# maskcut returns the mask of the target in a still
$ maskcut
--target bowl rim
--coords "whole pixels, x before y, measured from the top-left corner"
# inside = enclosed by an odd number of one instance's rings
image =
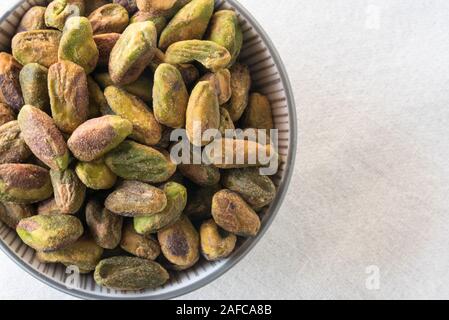
[[[294,169],[297,149],[297,118],[295,101],[290,81],[284,64],[274,44],[266,32],[254,17],[241,3],[236,0],[223,0],[236,8],[241,15],[252,24],[255,30],[265,43],[276,66],[279,70],[279,74],[283,84],[287,102],[287,107],[289,111],[289,152],[287,158],[284,176],[273,205],[270,209],[271,213],[257,236],[240,247],[237,255],[233,256],[217,269],[205,277],[187,286],[165,293],[153,295],[147,295],[143,294],[117,297],[104,295],[99,295],[80,291],[77,289],[70,289],[39,272],[26,263],[16,255],[12,253],[11,249],[2,241],[0,241],[0,249],[14,262],[36,279],[59,291],[74,297],[82,299],[119,300],[150,300],[171,299],[191,293],[213,282],[226,273],[239,262],[257,245],[269,228],[277,215],[287,193]],[[21,0],[0,17],[0,22],[4,20],[22,4],[25,0]]]

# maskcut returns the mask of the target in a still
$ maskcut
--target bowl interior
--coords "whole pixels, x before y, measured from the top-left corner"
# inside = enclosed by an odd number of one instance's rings
[[[250,66],[253,83],[253,90],[266,95],[272,104],[275,126],[279,131],[279,153],[282,159],[278,174],[272,178],[279,191],[275,200],[272,205],[261,213],[262,226],[260,234],[255,238],[240,241],[236,250],[228,259],[218,262],[209,262],[202,260],[193,268],[181,273],[172,273],[170,282],[163,287],[154,290],[132,291],[121,291],[106,289],[96,285],[91,275],[81,277],[77,286],[73,288],[72,278],[66,272],[66,268],[61,265],[40,263],[35,256],[35,252],[23,243],[13,230],[0,222],[0,246],[12,259],[38,279],[64,292],[83,298],[143,298],[157,299],[170,298],[187,293],[212,281],[225,272],[241,259],[256,243],[263,235],[274,217],[283,199],[292,169],[295,150],[296,118],[288,81],[285,72],[274,48],[259,26],[244,8],[234,1],[216,0],[216,7],[220,9],[229,9],[237,11],[244,33],[244,44],[240,60]],[[10,41],[21,18],[28,9],[35,5],[47,5],[48,0],[25,0],[6,14],[0,21],[0,51],[9,51]]]

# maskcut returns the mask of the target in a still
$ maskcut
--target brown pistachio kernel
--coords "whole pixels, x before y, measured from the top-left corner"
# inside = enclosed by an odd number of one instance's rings
[[[199,70],[192,64],[179,64],[175,66],[177,67],[177,68],[180,72],[186,86],[190,87],[195,84],[198,80],[200,76]]]
[[[37,211],[39,215],[62,215],[61,209],[60,209],[56,203],[54,196],[53,198],[48,199],[39,203]]]
[[[179,11],[163,31],[160,37],[159,46],[162,50],[166,50],[172,44],[180,41],[196,39],[202,39],[206,31],[209,22],[212,16],[214,8],[214,0],[193,0]],[[174,0],[172,4],[174,6]],[[148,11],[147,9],[142,11]]]
[[[128,180],[123,182],[117,189],[108,196],[105,202],[105,207],[112,212],[120,215],[130,217],[151,215],[162,211],[167,205],[167,198],[165,194],[162,190],[145,183],[137,181],[132,181]]]
[[[233,131],[235,130],[235,126],[233,122],[229,113],[226,108],[221,107],[220,110],[220,123],[219,130],[223,138],[226,134],[226,131],[229,130]]]
[[[91,238],[83,237],[75,242],[61,249],[49,252],[37,252],[37,257],[40,262],[45,263],[61,263],[67,266],[75,266],[79,268],[82,273],[87,273],[93,271],[100,260],[103,253],[103,248],[99,247]]]
[[[232,92],[231,99],[228,104],[225,105],[225,107],[228,111],[233,121],[236,122],[240,119],[246,108],[248,104],[249,93],[251,86],[251,78],[249,69],[246,65],[240,64],[235,64],[231,69],[231,90]]]
[[[159,244],[152,235],[144,236],[146,235],[141,235],[136,232],[132,223],[127,223],[124,227],[122,233],[122,239],[120,245],[122,249],[138,257],[145,259],[151,260],[155,260],[159,256],[161,251]]]
[[[179,11],[181,9],[186,5],[192,1],[193,0],[177,0],[173,6],[169,9],[165,10],[151,8],[143,3],[142,4],[141,8],[138,9],[145,12],[149,12],[159,14],[163,16],[168,20],[169,20],[175,16]]]
[[[132,16],[130,20],[130,24],[140,22],[150,21],[154,23],[157,31],[157,34],[160,35],[162,31],[163,31],[167,24],[167,20],[165,16],[160,12],[154,12],[138,11]]]
[[[258,168],[246,168],[244,169],[234,169],[225,171],[222,180],[223,186],[241,195],[244,200],[256,210],[258,210],[270,204],[273,200],[276,194],[276,188],[271,179],[267,176],[260,175]]]
[[[203,220],[211,217],[211,213],[212,201],[213,197],[216,193],[222,189],[221,185],[214,185],[216,186],[200,187],[196,186],[188,189],[188,198],[189,200],[185,209],[184,213],[187,217],[193,221]]]
[[[84,231],[82,224],[78,218],[68,215],[37,215],[29,218],[22,219],[19,223],[16,229],[19,236],[25,244],[38,251],[45,251],[45,252],[57,250],[65,247],[75,242],[80,238]]]
[[[129,24],[129,18],[127,10],[122,6],[118,4],[107,4],[101,7],[100,7],[91,13],[88,18],[92,26],[93,32],[94,34],[117,33],[122,33]]]
[[[24,102],[20,85],[19,76],[22,66],[15,60],[13,56],[9,54],[4,52],[0,52],[0,102],[6,103],[8,105],[17,112],[22,108]]]
[[[105,158],[105,161],[108,167],[118,176],[124,179],[131,180],[136,180],[149,183],[161,183],[167,181],[175,172],[177,167],[166,154],[151,147],[147,146],[131,141],[125,141],[116,148],[107,154]]]
[[[88,118],[89,104],[87,78],[83,68],[72,62],[64,60],[54,64],[50,67],[48,77],[48,84],[52,116],[58,128],[65,133],[71,133]]]
[[[143,73],[137,80],[127,85],[121,86],[120,87],[129,93],[140,98],[146,103],[151,103],[152,99],[152,95],[153,79],[149,76]],[[108,73],[104,72],[105,73],[98,73],[94,75],[95,79],[103,89],[105,89],[110,86],[114,86],[114,84]]]
[[[222,69],[215,73],[211,73],[207,74],[200,79],[200,81],[209,81],[212,87],[214,88],[219,100],[219,104],[222,105],[229,101],[231,97],[232,92],[231,91],[231,75],[229,69]]]
[[[79,211],[84,202],[86,191],[86,186],[80,181],[73,169],[67,169],[63,171],[50,170],[50,174],[53,187],[55,200],[56,204],[60,209],[62,214],[73,214]]]
[[[86,209],[86,222],[94,239],[99,246],[106,249],[113,249],[117,247],[120,242],[122,234],[123,217],[114,214],[105,208],[104,208],[97,202],[92,200],[88,202]]]
[[[169,182],[164,185],[163,189],[167,197],[167,205],[164,210],[159,213],[147,216],[135,217],[134,220],[134,227],[137,233],[147,235],[153,233],[155,233],[165,227],[173,223],[179,219],[187,203],[187,189],[182,185],[175,182]]]
[[[234,249],[236,244],[237,238],[234,234],[226,232],[219,227],[218,226],[213,219],[211,219],[206,221],[201,225],[200,230],[201,250],[204,257],[209,261],[215,261],[223,259],[228,257],[232,253]]]
[[[47,68],[36,63],[30,63],[23,67],[20,73],[20,83],[25,104],[34,106],[42,110],[46,111],[50,110],[50,100],[48,92],[48,70]]]
[[[212,186],[218,184],[220,180],[220,172],[218,168],[212,166],[201,164],[179,164],[178,167],[183,176],[184,176],[196,184],[202,186]]]
[[[23,65],[30,63],[37,63],[45,67],[49,68],[50,66],[58,61],[58,50],[60,41],[62,34],[59,30],[34,30],[32,31],[22,32],[15,35],[12,40],[12,52],[15,58]]]
[[[210,129],[214,129],[218,130],[220,123],[220,115],[218,99],[213,89],[208,81],[202,81],[197,84],[191,93],[186,113],[186,127],[187,135],[191,143],[196,146],[203,146],[208,144],[211,141],[207,139],[202,139],[204,132]],[[199,137],[202,141],[197,141]]]
[[[45,13],[45,21],[47,26],[58,29],[62,31],[64,27],[66,22],[70,17],[74,17],[83,16],[85,13],[85,5],[84,0],[53,0],[48,6]]]
[[[111,78],[116,85],[125,85],[136,81],[151,61],[154,56],[154,52],[157,40],[157,32],[153,22],[148,21],[144,22],[134,23],[128,26],[122,34],[111,52],[109,66],[109,71]]]
[[[105,33],[103,34],[98,34],[93,36],[93,38],[95,42],[99,52],[98,66],[102,66],[104,67],[108,66],[109,61],[111,52],[113,48],[121,35],[118,33]]]
[[[24,162],[31,156],[31,152],[24,140],[21,134],[19,125],[17,121],[12,121],[0,126],[0,164],[11,163],[20,163]]]
[[[190,221],[186,216],[182,216],[178,221],[158,232],[157,236],[161,247],[161,250],[164,256],[172,265],[173,269],[178,270],[184,270],[193,266],[199,260],[199,235],[198,233]]]
[[[73,17],[68,19],[65,25],[58,52],[58,59],[71,61],[77,64],[83,68],[86,74],[90,74],[96,67],[99,57],[99,52],[93,37],[93,33],[91,25],[88,19],[84,17]]]
[[[9,202],[0,203],[0,220],[12,229],[16,229],[17,226],[20,220],[33,216],[35,213],[34,208],[30,205],[20,204]]]
[[[211,21],[207,37],[207,39],[213,41],[226,48],[230,53],[232,57],[230,65],[234,64],[238,57],[240,53],[242,47],[243,41],[243,36],[239,21],[236,12],[229,10],[220,10],[215,13],[212,18]]]
[[[242,125],[246,128],[265,129],[269,130],[274,128],[273,118],[271,106],[269,101],[266,96],[262,95],[258,93],[254,93],[250,95],[249,102],[248,106],[242,118]]]
[[[88,120],[76,129],[68,140],[68,146],[69,148],[77,159],[88,162],[96,160],[100,158],[111,150],[117,147],[132,131],[132,124],[127,120],[115,115],[110,115]]]
[[[23,107],[18,116],[18,122],[22,132],[22,136],[34,155],[47,165],[49,167],[54,170],[64,170],[67,168],[69,161],[69,154],[66,143],[62,135],[56,126],[52,118],[40,109],[28,105]]]
[[[138,9],[136,2],[136,0],[113,0],[113,2],[122,6],[127,10],[129,14],[131,14],[135,13]]]
[[[148,145],[155,145],[160,141],[161,137],[162,129],[153,114],[145,103],[137,97],[116,86],[110,86],[105,89],[104,93],[111,110],[115,114],[129,120],[133,125],[133,130],[131,138],[141,143]]]
[[[88,76],[87,79],[89,98],[89,105],[88,118],[90,119],[98,117],[102,115],[104,111],[109,109],[109,107],[103,93],[100,87],[91,76]]]
[[[212,215],[216,223],[222,228],[227,231],[242,237],[249,237],[256,236],[260,228],[260,220],[258,216],[250,206],[236,193],[230,190],[224,189],[214,195],[212,206]]]
[[[165,56],[165,62],[172,64],[182,64],[197,61],[211,71],[215,72],[228,66],[231,60],[231,56],[227,49],[211,41],[199,40],[187,40],[185,41],[180,41],[173,44],[167,49]]]
[[[49,198],[53,194],[49,173],[47,170],[35,165],[27,164],[2,164],[0,167],[0,201],[13,202],[26,204],[38,202]]]
[[[105,165],[103,158],[95,161],[89,162],[78,162],[75,169],[78,176],[83,183],[89,188],[95,190],[104,190],[112,188],[116,184],[117,176]]]
[[[94,274],[94,278],[98,285],[119,290],[138,290],[156,288],[161,286],[169,280],[169,274],[162,266],[155,262],[150,260],[133,257],[118,256],[102,260],[97,266]]]
[[[207,146],[209,150],[206,153],[211,164],[220,169],[227,169],[253,167],[260,167],[268,165],[274,161],[278,161],[279,157],[273,145],[269,144],[265,145],[260,144],[254,141],[229,138],[222,139],[217,139]]]
[[[19,25],[15,33],[25,32],[23,31],[41,30],[46,28],[44,15],[45,16],[46,7],[40,6],[34,6],[29,9],[23,16]]]
[[[187,89],[185,85],[181,74],[177,68],[171,65],[165,63],[158,66],[154,76],[153,97],[153,108],[155,116],[158,122],[166,126],[174,128],[182,128],[185,124],[185,117],[189,96]]]
[[[2,125],[8,122],[15,120],[15,114],[11,107],[10,108],[7,104],[0,102],[0,125]]]

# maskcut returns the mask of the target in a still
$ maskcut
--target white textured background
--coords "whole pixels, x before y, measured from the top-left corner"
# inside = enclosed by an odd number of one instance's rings
[[[245,259],[219,280],[185,297],[192,299],[264,299],[421,298],[449,298],[449,85],[449,2],[445,0],[281,0],[241,0],[267,31],[281,54],[289,73],[297,103],[300,133],[296,170],[288,196],[277,218],[265,237]],[[46,286],[33,278],[0,253],[0,298],[23,299],[66,299],[71,298]],[[376,265],[380,272],[380,290],[367,290],[365,283],[367,278],[366,267]],[[0,12],[4,11],[13,1],[0,0]]]

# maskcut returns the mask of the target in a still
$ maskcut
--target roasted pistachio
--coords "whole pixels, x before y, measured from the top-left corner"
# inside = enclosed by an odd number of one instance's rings
[[[17,233],[24,243],[38,251],[54,251],[65,247],[73,243],[79,239],[83,233],[83,226],[79,219],[73,216],[67,215],[38,215],[27,218],[21,220],[16,229]]]
[[[41,215],[61,215],[63,214],[61,210],[56,203],[54,196],[53,198],[48,199],[39,203],[38,206],[38,214]]]
[[[19,76],[21,88],[25,104],[34,106],[42,110],[46,111],[50,110],[50,100],[48,92],[48,70],[47,68],[36,63],[31,63],[24,66],[21,71]]]
[[[21,109],[24,104],[24,102],[20,85],[19,75],[22,67],[10,54],[4,52],[0,52],[0,102],[5,103],[12,108],[17,112]]]
[[[260,220],[258,216],[250,206],[236,193],[230,190],[224,189],[214,195],[212,205],[212,215],[216,223],[225,230],[239,236],[246,237],[256,236],[260,228]]]
[[[55,201],[57,206],[61,211],[62,214],[73,214],[79,211],[84,202],[86,190],[86,186],[80,181],[73,169],[67,169],[63,171],[50,170],[50,174],[54,192]]]
[[[231,97],[232,92],[231,91],[231,75],[229,69],[223,69],[214,73],[210,73],[205,75],[200,81],[209,81],[212,87],[214,88],[219,100],[219,104],[222,105],[227,102],[228,102]]]
[[[16,34],[12,40],[12,52],[15,58],[23,65],[30,63],[37,63],[48,68],[58,61],[58,50],[62,34],[59,30],[34,30],[32,31],[23,32]]]
[[[231,66],[236,61],[240,53],[242,47],[243,41],[243,34],[238,20],[237,15],[234,11],[230,10],[220,10],[215,13],[212,18],[210,25],[208,34],[207,39],[213,41],[222,46],[226,48],[230,53],[232,57],[230,64]]]
[[[2,164],[0,167],[0,201],[23,203],[25,204],[38,202],[49,198],[53,192],[49,174],[47,170],[35,165],[27,164]]]
[[[110,1],[108,0],[85,0],[85,16],[88,16],[94,11],[102,6],[103,6],[110,3]],[[116,2],[115,0],[114,2]]]
[[[15,33],[25,32],[23,31],[41,30],[46,28],[45,21],[45,15],[46,7],[40,6],[33,6],[24,14],[18,27]]]
[[[127,10],[121,5],[117,4],[107,4],[100,7],[91,13],[88,18],[92,26],[93,32],[94,34],[117,33],[122,33],[129,24],[129,18]]]
[[[49,167],[55,170],[64,170],[67,168],[69,161],[69,154],[66,143],[61,133],[60,133],[51,117],[41,110],[32,106],[27,105],[23,107],[18,116],[18,121],[22,134],[22,136],[29,147],[36,157],[37,157]]]
[[[105,207],[112,212],[124,216],[132,217],[149,215],[161,212],[167,205],[167,198],[164,192],[157,188],[145,183],[137,181],[124,181],[117,189],[108,196],[105,202]]]
[[[196,39],[201,39],[205,33],[209,22],[213,13],[214,7],[214,0],[193,0],[179,11],[162,32],[159,43],[159,48],[165,50],[172,44],[180,41]],[[171,1],[170,5],[174,5],[175,1]],[[147,9],[142,11],[148,11]]]
[[[134,229],[140,234],[149,234],[154,233],[171,224],[178,220],[182,213],[187,203],[187,189],[182,185],[175,182],[169,182],[164,185],[163,189],[167,198],[167,204],[164,210],[160,212],[149,216],[137,217],[134,218]]]
[[[109,66],[109,71],[111,78],[116,85],[125,85],[136,81],[153,58],[157,40],[157,32],[153,22],[148,21],[144,22],[134,23],[128,26],[122,34],[111,52]]]
[[[9,202],[0,203],[0,221],[4,222],[8,226],[15,230],[20,220],[33,216],[35,213],[34,209],[31,205],[21,204]]]
[[[201,225],[200,232],[201,250],[203,255],[207,260],[211,261],[215,261],[226,258],[232,253],[234,249],[236,244],[237,238],[234,234],[229,233],[223,230],[217,225],[213,219],[211,219],[206,221]]]
[[[83,16],[85,12],[85,5],[84,0],[53,0],[48,6],[45,13],[45,21],[47,26],[49,27],[58,29],[62,31],[67,21],[70,17],[74,17]],[[86,1],[92,1],[88,0]]]
[[[184,41],[180,41],[173,44],[167,49],[165,56],[165,62],[172,64],[182,64],[197,61],[207,68],[214,72],[215,72],[228,66],[231,60],[231,56],[227,49],[211,41],[201,40],[188,40]]]
[[[249,69],[246,65],[240,64],[235,64],[231,69],[231,90],[232,92],[231,99],[227,105],[225,106],[234,122],[238,121],[241,117],[245,110],[248,104],[249,95],[249,91],[251,87],[251,78]]]
[[[37,252],[37,256],[38,260],[44,263],[61,263],[68,266],[74,265],[78,267],[82,273],[93,271],[100,260],[104,250],[94,242],[91,238],[84,237],[61,249],[49,252]]]
[[[193,145],[199,146],[203,146],[209,143],[211,141],[203,138],[203,135],[207,130],[212,129],[218,130],[220,123],[220,114],[218,100],[217,96],[209,82],[204,81],[198,83],[193,90],[190,97],[186,113],[186,129],[188,138]]]
[[[172,128],[182,128],[185,124],[185,117],[189,96],[181,74],[176,67],[168,64],[161,64],[157,69],[154,77],[153,98],[153,107],[155,116],[158,122]]]
[[[108,152],[118,146],[132,131],[132,124],[127,120],[115,115],[109,115],[89,120],[85,122],[75,130],[68,141],[68,146],[69,148],[77,159],[88,162],[96,160],[100,158]]]
[[[52,116],[58,128],[65,133],[71,133],[88,118],[89,112],[89,103],[87,79],[86,74],[82,68],[73,62],[63,60],[51,66],[49,70],[48,79],[48,84]]]
[[[116,184],[117,176],[105,165],[103,158],[95,161],[89,162],[78,162],[75,169],[78,176],[81,181],[89,188],[95,190],[103,190],[112,188]]]
[[[145,259],[151,260],[155,260],[160,254],[161,250],[158,242],[153,236],[149,235],[141,235],[136,232],[132,223],[127,223],[124,227],[122,233],[122,239],[120,245],[122,249],[138,257]]]
[[[137,8],[138,6],[139,10],[145,11],[158,10],[168,10],[172,8],[176,4],[177,0],[136,0]]]
[[[244,200],[256,210],[258,210],[266,206],[272,202],[276,194],[276,188],[271,179],[267,176],[260,175],[258,168],[247,168],[243,169],[225,170],[223,177],[223,186],[231,190],[236,192],[242,196]]]
[[[22,136],[19,125],[17,121],[12,121],[0,126],[0,164],[13,163],[21,163],[26,161],[30,157],[31,153]]]
[[[162,129],[153,114],[145,103],[137,97],[118,87],[112,86],[106,88],[104,93],[111,110],[112,110],[114,114],[118,115],[125,119],[128,119],[133,125],[133,131],[131,137],[137,141],[147,145],[155,145],[160,141]]]
[[[99,246],[106,249],[113,249],[117,247],[120,242],[122,235],[123,218],[102,207],[97,201],[88,201],[86,208],[86,222],[94,239]]]
[[[220,172],[218,168],[212,166],[201,164],[179,164],[178,167],[183,176],[184,176],[196,184],[202,186],[212,186],[218,184],[220,180]]]
[[[189,268],[197,262],[199,258],[199,235],[198,233],[190,221],[186,216],[182,216],[177,222],[159,231],[157,235],[161,248],[161,250],[164,256],[172,265],[173,269],[178,270],[184,270]]]
[[[102,260],[97,266],[94,275],[94,279],[99,285],[119,290],[138,290],[150,288],[155,288],[163,285],[169,278],[168,272],[156,262],[135,257],[121,257],[119,256]]]
[[[65,25],[58,52],[58,56],[59,60],[66,60],[74,62],[83,68],[86,74],[90,74],[96,67],[99,57],[99,52],[93,37],[93,31],[90,23],[88,19],[84,17],[73,17],[68,19]]]
[[[170,161],[169,157],[157,150],[153,148],[130,141],[125,141],[106,155],[105,161],[109,168],[119,177],[130,180],[136,180],[151,183],[159,183],[167,181],[172,176],[176,170],[176,165]]]
[[[250,95],[249,102],[248,106],[242,118],[242,125],[246,128],[264,129],[268,130],[274,128],[274,125],[272,111],[270,103],[266,96],[262,95],[258,93],[254,93]]]

